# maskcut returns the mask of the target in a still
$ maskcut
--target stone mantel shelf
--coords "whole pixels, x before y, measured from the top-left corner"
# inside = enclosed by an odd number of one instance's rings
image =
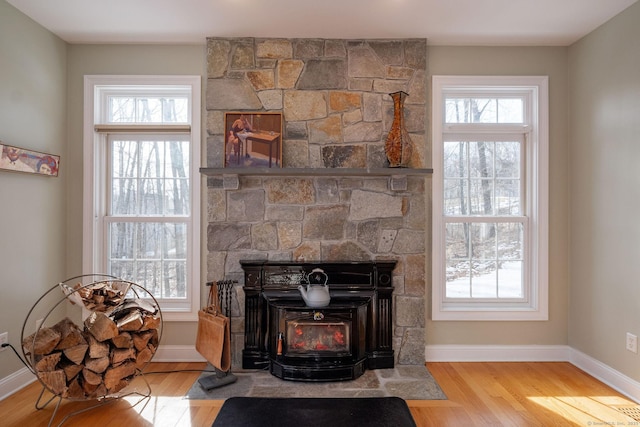
[[[347,176],[397,176],[420,175],[427,175],[433,173],[433,169],[429,168],[329,168],[200,168],[201,174],[209,176],[227,176],[231,175],[254,176],[336,176],[340,177]]]

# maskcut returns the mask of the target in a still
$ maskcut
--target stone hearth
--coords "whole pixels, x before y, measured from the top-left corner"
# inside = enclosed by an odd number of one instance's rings
[[[394,396],[409,400],[422,400],[443,399],[447,398],[431,374],[423,365],[413,366],[406,365],[390,369],[367,371],[358,379],[350,382],[311,383],[289,382],[283,388],[283,381],[266,371],[246,370],[239,370],[233,372],[237,379],[235,383],[206,391],[202,389],[197,380],[187,395],[188,399],[224,399],[235,396],[258,397],[368,397],[381,397]],[[214,375],[211,373],[204,373],[203,376]]]

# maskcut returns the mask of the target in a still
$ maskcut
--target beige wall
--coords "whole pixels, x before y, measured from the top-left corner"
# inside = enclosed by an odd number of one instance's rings
[[[640,3],[637,3],[574,45],[569,49],[570,111],[570,225],[571,229],[569,345],[640,382],[640,355],[625,350],[625,336],[628,331],[640,337],[640,222],[638,218],[640,203],[640,51],[638,44],[640,37]]]
[[[568,89],[567,72],[567,48],[559,47],[444,47],[430,46],[428,53],[428,76],[438,75],[549,75],[550,132],[549,137],[550,153],[549,238],[549,321],[523,322],[471,322],[427,321],[427,345],[562,345],[567,343],[568,275],[568,149],[567,96]]]
[[[65,220],[68,171],[66,144],[66,44],[32,21],[2,0],[0,4],[0,138],[4,143],[42,152],[61,155],[61,166],[58,178],[23,173],[0,171],[0,332],[9,332],[9,342],[19,351],[22,325],[30,308],[43,293],[64,278],[65,252]],[[0,353],[0,379],[23,367],[10,348]],[[35,320],[28,325],[30,334],[35,328]]]

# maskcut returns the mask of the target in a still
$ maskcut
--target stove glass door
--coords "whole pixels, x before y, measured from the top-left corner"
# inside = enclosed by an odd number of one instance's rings
[[[302,353],[319,352],[350,353],[350,321],[303,321],[287,321],[286,344],[287,353]]]

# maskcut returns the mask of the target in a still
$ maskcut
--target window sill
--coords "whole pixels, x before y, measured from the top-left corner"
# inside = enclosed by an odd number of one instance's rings
[[[520,309],[516,308],[492,309],[484,309],[478,308],[474,310],[452,309],[454,308],[434,310],[432,314],[432,321],[549,321],[547,309],[529,307]]]

